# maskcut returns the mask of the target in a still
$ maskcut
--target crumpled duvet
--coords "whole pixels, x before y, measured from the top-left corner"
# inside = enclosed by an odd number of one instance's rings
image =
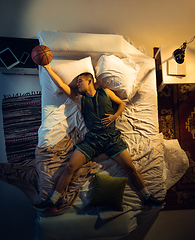
[[[32,204],[36,204],[48,199],[48,197],[53,193],[56,184],[73,150],[73,141],[69,134],[53,147],[36,147],[36,155],[34,160],[27,160],[23,162],[19,163],[0,163],[0,179],[21,189],[28,197]],[[68,188],[64,193],[61,202],[61,207],[66,208],[70,207],[74,202],[82,186],[90,177],[94,175],[97,165],[95,162],[90,161],[82,166],[81,168],[76,171]]]
[[[55,121],[51,121],[52,127],[47,129],[46,136],[41,145],[36,147],[36,156],[34,160],[27,160],[21,163],[4,163],[0,164],[0,179],[18,187],[28,196],[32,204],[36,204],[48,199],[52,194],[59,178],[73,150],[73,145],[77,142],[83,139],[86,129],[82,118],[77,118],[81,111],[74,107],[74,102],[68,101],[66,106],[69,110],[65,120],[68,124],[64,131],[59,131],[59,120],[57,117]],[[149,192],[159,199],[164,199],[166,190],[174,184],[184,174],[188,167],[188,161],[187,157],[183,152],[179,145],[174,143],[170,150],[175,149],[174,151],[168,151],[169,144],[164,142],[162,134],[150,134],[149,128],[153,129],[154,124],[151,122],[144,124],[142,115],[147,118],[148,108],[139,112],[139,107],[133,107],[133,105],[128,107],[116,121],[116,127],[122,132],[121,136],[127,144],[134,164],[136,168],[141,174]],[[92,160],[76,171],[70,184],[63,194],[62,200],[60,201],[62,209],[68,208],[74,203],[78,196],[85,196],[80,200],[84,203],[83,199],[86,200],[84,206],[89,202],[91,192],[90,190],[91,186],[83,187],[86,183],[92,182],[96,171],[113,176],[127,176],[126,172],[111,159],[100,156],[98,162]],[[130,179],[125,189],[123,203],[127,208],[134,209],[139,209],[142,205],[143,198],[140,193]],[[62,106],[56,110],[64,113],[66,107]],[[59,132],[61,133],[59,142],[55,139]],[[171,161],[176,158],[178,161]],[[56,144],[52,144],[55,140]],[[79,194],[81,189],[82,194]],[[51,145],[46,146],[48,143]]]

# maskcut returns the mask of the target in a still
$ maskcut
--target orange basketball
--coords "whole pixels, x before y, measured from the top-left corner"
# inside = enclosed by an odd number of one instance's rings
[[[51,50],[51,49],[44,45],[39,45],[34,48],[33,49],[31,53],[31,57],[34,62],[38,65],[39,65],[43,66],[48,64],[52,61],[53,55],[52,51]]]

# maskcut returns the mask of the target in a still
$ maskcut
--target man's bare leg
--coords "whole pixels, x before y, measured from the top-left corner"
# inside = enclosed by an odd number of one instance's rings
[[[70,182],[75,171],[81,167],[84,164],[88,161],[89,161],[89,158],[78,149],[75,149],[75,150],[71,156],[71,157],[66,166],[65,169],[62,174],[56,186],[55,192],[56,191],[62,193],[66,188]]]
[[[62,174],[56,186],[56,188],[53,194],[50,199],[50,200],[43,202],[42,203],[33,205],[35,209],[39,211],[52,210],[56,210],[56,204],[58,201],[58,200],[63,192],[69,184],[75,171],[79,168],[89,160],[89,158],[78,149],[76,149],[71,156],[70,159],[66,165],[65,169]]]
[[[134,166],[132,162],[131,157],[128,151],[129,150],[124,150],[124,151],[117,155],[112,158],[129,174],[129,175],[133,182],[141,192],[145,198],[145,204],[149,206],[154,206],[158,207],[163,205],[165,204],[164,200],[159,200],[154,197],[151,195],[149,193],[141,176],[137,171]]]
[[[141,190],[146,187],[141,176],[137,171],[135,168],[135,166],[133,165],[131,157],[128,151],[129,150],[124,150],[124,151],[113,157],[113,158],[129,175],[133,182],[138,188],[140,190]]]

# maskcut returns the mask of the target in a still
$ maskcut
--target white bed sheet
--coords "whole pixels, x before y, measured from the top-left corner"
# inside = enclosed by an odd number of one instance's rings
[[[88,38],[90,36],[81,34],[81,44],[78,42],[79,36],[77,33],[77,43],[76,48],[70,43],[67,48],[66,42],[67,37],[64,39],[63,33],[63,48],[59,50],[59,42],[55,48],[55,56],[52,64],[63,61],[69,61],[90,55],[94,64],[103,53],[111,51],[120,57],[129,56],[138,64],[147,63],[147,68],[139,72],[138,76],[144,80],[137,87],[135,96],[130,101],[126,99],[126,109],[116,121],[116,127],[121,130],[122,137],[126,142],[134,164],[137,170],[141,173],[146,185],[151,193],[157,198],[161,199],[165,198],[166,190],[175,184],[183,175],[188,167],[188,159],[186,155],[179,145],[177,140],[171,141],[171,145],[164,141],[162,134],[159,134],[157,104],[157,97],[155,75],[155,64],[153,59],[140,52],[120,37],[117,38],[120,50],[111,48],[103,49],[101,52],[96,39],[94,46],[91,42],[88,49],[80,50],[84,40],[84,37]],[[39,146],[53,146],[76,127],[76,133],[79,139],[83,138],[86,132],[86,128],[80,112],[75,103],[68,99],[63,94],[53,95],[53,83],[44,68],[40,67],[39,71],[40,81],[42,88],[42,124],[39,130]],[[125,189],[123,205],[125,210],[123,215],[119,214],[110,230],[107,224],[101,229],[92,228],[90,234],[90,239],[105,239],[110,236],[110,239],[118,239],[127,234],[138,225],[138,216],[140,212],[152,212],[147,216],[151,217],[154,212],[143,205],[143,198],[130,179]],[[80,220],[77,212],[70,210],[75,209],[81,211],[86,206],[90,199],[92,188],[90,182],[86,182],[82,188],[79,196],[73,206],[73,207],[61,216],[55,217],[46,217],[39,215],[37,221],[39,229],[37,239],[47,239],[57,225],[63,229],[69,226],[69,232],[73,233],[69,235],[60,233],[66,239],[78,239],[78,235],[74,233],[74,224],[72,230],[69,224],[70,219],[76,222]],[[99,163],[99,167],[97,171],[106,174],[113,176],[126,176],[127,174],[112,159],[108,159]],[[129,224],[122,232],[120,226],[116,228],[121,218],[127,218],[129,219]],[[41,44],[47,44],[42,38],[45,32],[37,34]],[[83,240],[88,236],[84,234],[88,229],[87,224],[82,227]],[[81,214],[85,217],[86,223],[90,223],[91,216],[86,213]],[[91,41],[98,38],[90,35]],[[100,215],[104,218],[107,213],[105,212]],[[92,221],[97,221],[97,213]],[[68,39],[75,37],[69,34]],[[101,37],[107,38],[108,36],[101,35]],[[109,46],[109,41],[104,44]],[[173,163],[173,158],[178,160]],[[115,227],[116,232],[113,232],[113,227]],[[48,227],[47,231],[42,230]],[[55,238],[59,240],[64,238]],[[54,46],[48,45],[52,48]],[[121,232],[119,235],[117,231]]]

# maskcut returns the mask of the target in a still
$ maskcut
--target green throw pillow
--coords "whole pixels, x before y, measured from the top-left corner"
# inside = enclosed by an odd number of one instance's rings
[[[118,211],[122,211],[123,209],[122,207],[124,190],[128,179],[127,177],[112,177],[107,175],[101,174],[96,174],[94,182],[94,187],[92,195],[92,198],[89,204],[91,206],[107,207]]]

